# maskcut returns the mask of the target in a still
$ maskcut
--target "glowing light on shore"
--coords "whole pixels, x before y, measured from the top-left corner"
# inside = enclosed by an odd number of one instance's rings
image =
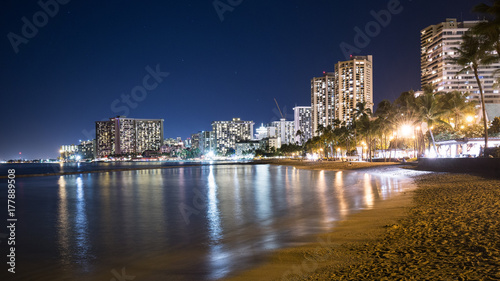
[[[403,137],[408,137],[412,134],[413,130],[412,126],[408,125],[403,125],[401,128],[401,133]]]
[[[318,154],[307,154],[306,158],[309,160],[313,160],[314,161],[318,160],[319,156],[318,158]]]

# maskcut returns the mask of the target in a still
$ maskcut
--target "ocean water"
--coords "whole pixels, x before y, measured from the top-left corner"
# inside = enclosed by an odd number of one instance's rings
[[[157,167],[180,166],[206,165],[212,163],[209,161],[155,161],[150,162],[132,161],[122,161],[118,162],[91,162],[69,163],[4,163],[0,164],[0,176],[4,176],[7,175],[8,169],[15,169],[17,175],[41,174],[68,173],[80,172],[99,171],[126,169],[130,169],[153,168]],[[235,162],[227,161],[218,161],[219,164],[229,164]]]
[[[214,165],[208,166],[95,173],[55,176],[16,178],[16,273],[0,280],[120,280],[119,275],[124,280],[215,280],[243,271],[261,263],[273,250],[296,245],[311,235],[326,231],[353,212],[371,208],[381,201],[410,187],[411,183],[408,179],[387,176],[360,171],[346,171],[342,172],[301,170],[290,167],[267,165]],[[7,253],[7,245],[0,235],[2,253]],[[1,190],[0,201],[7,201],[6,189]]]

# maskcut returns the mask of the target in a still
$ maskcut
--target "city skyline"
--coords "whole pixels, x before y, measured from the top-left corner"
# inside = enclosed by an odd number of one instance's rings
[[[81,3],[41,2],[57,3],[57,9],[35,3],[23,4],[9,2],[2,17],[4,40],[1,46],[5,72],[0,83],[5,107],[1,114],[3,120],[0,159],[19,158],[18,152],[28,159],[57,157],[60,145],[74,143],[92,136],[94,122],[119,115],[135,118],[165,119],[165,136],[185,138],[196,132],[209,130],[212,120],[229,120],[235,116],[261,124],[280,120],[273,98],[277,99],[287,120],[293,120],[293,107],[310,105],[310,80],[325,71],[333,72],[335,63],[345,59],[341,47],[349,45],[360,51],[353,55],[374,55],[374,107],[383,99],[394,100],[403,90],[420,90],[420,30],[451,17],[467,20],[478,19],[469,10],[482,1],[434,2],[389,1],[336,4],[318,1],[316,6],[298,2],[283,4],[260,2],[244,2],[221,14],[210,2],[160,3]],[[39,22],[31,37],[16,45],[9,34],[23,35],[23,27],[40,11],[45,11],[44,7],[52,12],[45,22]],[[364,28],[390,9],[392,13],[362,46],[356,43],[357,28]],[[284,16],[278,20],[274,15],[278,12]],[[412,17],[425,11],[425,17]],[[394,60],[395,54],[403,59]]]

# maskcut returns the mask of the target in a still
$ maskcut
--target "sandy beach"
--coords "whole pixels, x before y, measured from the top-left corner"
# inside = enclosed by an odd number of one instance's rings
[[[322,170],[338,171],[345,170],[352,170],[373,168],[377,168],[388,167],[402,164],[398,162],[367,162],[349,161],[345,162],[339,161],[311,161],[293,160],[285,159],[283,160],[269,160],[262,163],[267,163],[275,165],[293,166],[299,169]]]
[[[383,163],[354,163],[350,165],[339,162],[315,162],[283,161],[272,164],[291,165],[297,168],[335,170],[369,168],[378,172],[402,174],[413,178],[416,188],[400,194],[382,202],[369,210],[365,210],[350,216],[346,220],[341,222],[330,232],[312,237],[310,243],[299,247],[283,249],[273,253],[263,265],[225,280],[496,280],[500,279],[500,204],[500,180],[464,174],[418,172],[404,166],[388,166]]]

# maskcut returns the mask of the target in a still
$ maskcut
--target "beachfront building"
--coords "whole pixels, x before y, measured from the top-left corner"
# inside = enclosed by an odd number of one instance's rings
[[[458,157],[476,157],[480,156],[483,151],[485,142],[484,138],[463,138],[459,139],[440,141],[436,142],[437,147],[438,157],[449,157],[453,158]],[[488,147],[496,147],[500,146],[500,137],[490,137],[488,140]]]
[[[141,119],[127,118],[123,116],[119,116],[106,121],[96,121],[96,157],[104,157],[112,155],[133,155],[142,154],[145,150],[154,151],[159,151],[164,142],[163,135],[163,119]]]
[[[95,140],[91,140],[83,141],[80,140],[80,143],[77,145],[71,144],[73,145],[62,145],[60,148],[60,159],[64,161],[72,161],[91,160],[95,158],[94,152],[95,150]]]
[[[237,156],[241,156],[249,154],[253,154],[256,150],[261,148],[261,144],[259,140],[244,140],[246,141],[242,141],[236,142],[236,154]]]
[[[233,118],[232,121],[216,121],[212,122],[212,127],[214,136],[216,152],[224,156],[230,149],[236,150],[236,142],[241,141],[247,140],[251,140],[253,133],[253,121],[243,121],[239,118]]]
[[[312,129],[311,119],[312,121],[311,114],[312,116],[311,110],[311,106],[297,106],[293,108],[294,112],[294,124],[295,138],[295,142],[301,144],[305,143],[308,140],[312,138],[312,134],[311,127]],[[299,130],[303,135],[296,135]]]
[[[280,148],[281,148],[281,142],[279,137],[268,137],[264,138],[259,141],[261,149],[265,150],[269,150],[273,148],[276,150]]]
[[[323,76],[311,79],[311,130],[312,136],[317,136],[316,131],[319,125],[321,125],[325,127],[331,124],[334,118],[334,93],[335,73],[331,72],[323,72]]]
[[[260,127],[256,129],[255,139],[257,140],[261,140],[267,137],[268,137],[268,127],[267,129],[262,123]]]
[[[75,160],[75,158],[78,152],[78,146],[73,144],[71,145],[62,145],[60,148],[60,159],[64,161],[73,160]]]
[[[198,134],[200,135],[199,140],[199,145],[200,153],[202,154],[206,154],[210,152],[215,152],[215,140],[214,136],[213,131],[202,131]]]
[[[468,21],[458,22],[456,18],[449,18],[444,22],[429,26],[421,31],[421,83],[422,87],[429,84],[434,84],[437,91],[449,92],[452,91],[469,92],[471,94],[470,98],[480,102],[480,94],[474,73],[458,73],[463,67],[446,59],[449,57],[454,57],[457,55],[453,48],[459,48],[462,41],[462,36],[471,28],[478,24],[481,21]],[[485,104],[500,104],[500,90],[494,87],[495,80],[494,76],[494,72],[500,69],[500,61],[493,64],[479,67],[479,73],[484,92]]]
[[[191,138],[188,138],[183,141],[185,149],[186,148],[191,148],[192,146],[192,142]]]
[[[80,143],[78,146],[78,156],[79,154],[82,160],[87,159],[85,160],[90,160],[95,158],[95,152],[96,148],[95,147],[96,143],[95,138],[94,140],[80,141]]]
[[[276,137],[280,138],[281,144],[295,144],[295,134],[294,121],[286,121],[286,118],[282,118],[278,121],[274,121],[269,124],[268,128],[275,128],[275,132],[273,135],[271,131],[270,130],[268,136],[271,137]]]
[[[317,130],[320,125],[324,127],[333,126],[334,120],[338,120],[347,124],[353,123],[354,113],[358,103],[362,102],[366,103],[366,107],[373,111],[373,58],[370,54],[366,56],[351,56],[350,60],[346,61],[340,61],[336,63],[334,72],[324,72],[322,77],[316,77],[311,80],[311,136],[318,136]]]
[[[350,60],[346,61],[339,61],[336,65],[335,63],[334,95],[332,103],[332,111],[333,113],[329,122],[325,125],[330,125],[331,120],[336,119],[347,124],[351,124],[353,121],[355,110],[358,103],[363,102],[367,103],[365,107],[370,109],[373,113],[373,59],[371,55],[365,56],[351,56]]]
[[[199,133],[193,134],[191,136],[191,148],[194,149],[199,149],[200,145],[200,131]]]

